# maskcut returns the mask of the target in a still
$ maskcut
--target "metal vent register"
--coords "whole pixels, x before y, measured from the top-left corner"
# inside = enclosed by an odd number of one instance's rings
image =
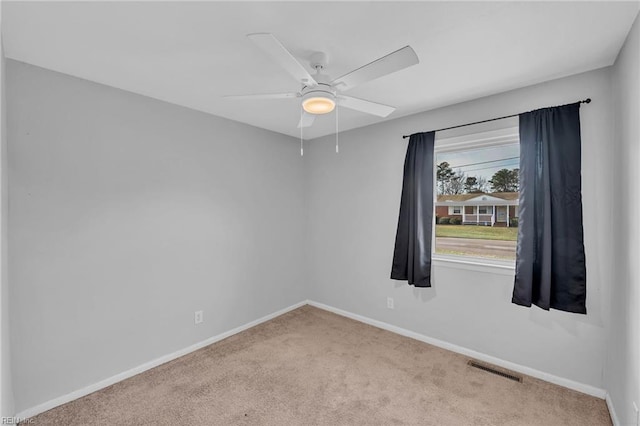
[[[523,380],[523,377],[513,372],[508,371],[500,369],[489,364],[482,363],[478,361],[471,359],[473,360],[469,360],[467,364],[472,367],[503,377],[513,381],[520,382],[520,384]]]

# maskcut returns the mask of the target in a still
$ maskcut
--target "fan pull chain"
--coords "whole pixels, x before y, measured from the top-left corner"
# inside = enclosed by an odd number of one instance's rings
[[[335,111],[336,111],[335,115],[336,121],[336,153],[339,153],[339,138],[338,133],[339,135],[338,126],[338,106],[336,105]]]
[[[303,147],[303,127],[304,126],[300,125],[300,154],[302,158],[304,152]],[[301,107],[301,119],[300,123],[302,124],[303,111]]]

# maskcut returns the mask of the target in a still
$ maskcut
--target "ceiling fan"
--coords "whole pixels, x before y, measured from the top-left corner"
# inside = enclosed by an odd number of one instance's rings
[[[227,96],[225,98],[243,100],[280,99],[301,98],[302,112],[298,128],[308,127],[312,125],[316,115],[329,113],[334,110],[336,104],[348,108],[381,117],[385,117],[394,111],[394,107],[344,95],[342,93],[358,85],[409,67],[418,63],[418,58],[415,52],[410,46],[406,46],[352,71],[342,76],[332,80],[323,71],[327,64],[327,55],[321,52],[316,53],[311,57],[310,66],[317,71],[313,77],[305,68],[284,46],[276,37],[269,33],[254,33],[246,36],[298,81],[302,85],[300,91],[297,92]]]

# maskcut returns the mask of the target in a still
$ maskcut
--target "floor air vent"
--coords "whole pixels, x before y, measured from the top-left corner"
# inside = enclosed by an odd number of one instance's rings
[[[518,382],[523,382],[523,377],[512,372],[507,371],[499,369],[491,365],[482,363],[475,360],[469,360],[468,365],[472,367],[477,368],[490,373]]]

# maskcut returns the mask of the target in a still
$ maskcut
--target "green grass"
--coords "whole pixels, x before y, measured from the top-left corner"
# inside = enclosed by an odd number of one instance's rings
[[[466,238],[492,240],[517,241],[517,227],[512,227],[508,228],[504,227],[476,226],[474,225],[436,225],[436,237]]]
[[[463,256],[471,256],[475,257],[495,259],[506,260],[515,260],[516,256],[515,251],[514,253],[502,256],[501,255],[485,254],[480,255],[474,252],[470,252],[455,250],[441,249],[436,247],[435,253],[438,254],[452,255]]]

